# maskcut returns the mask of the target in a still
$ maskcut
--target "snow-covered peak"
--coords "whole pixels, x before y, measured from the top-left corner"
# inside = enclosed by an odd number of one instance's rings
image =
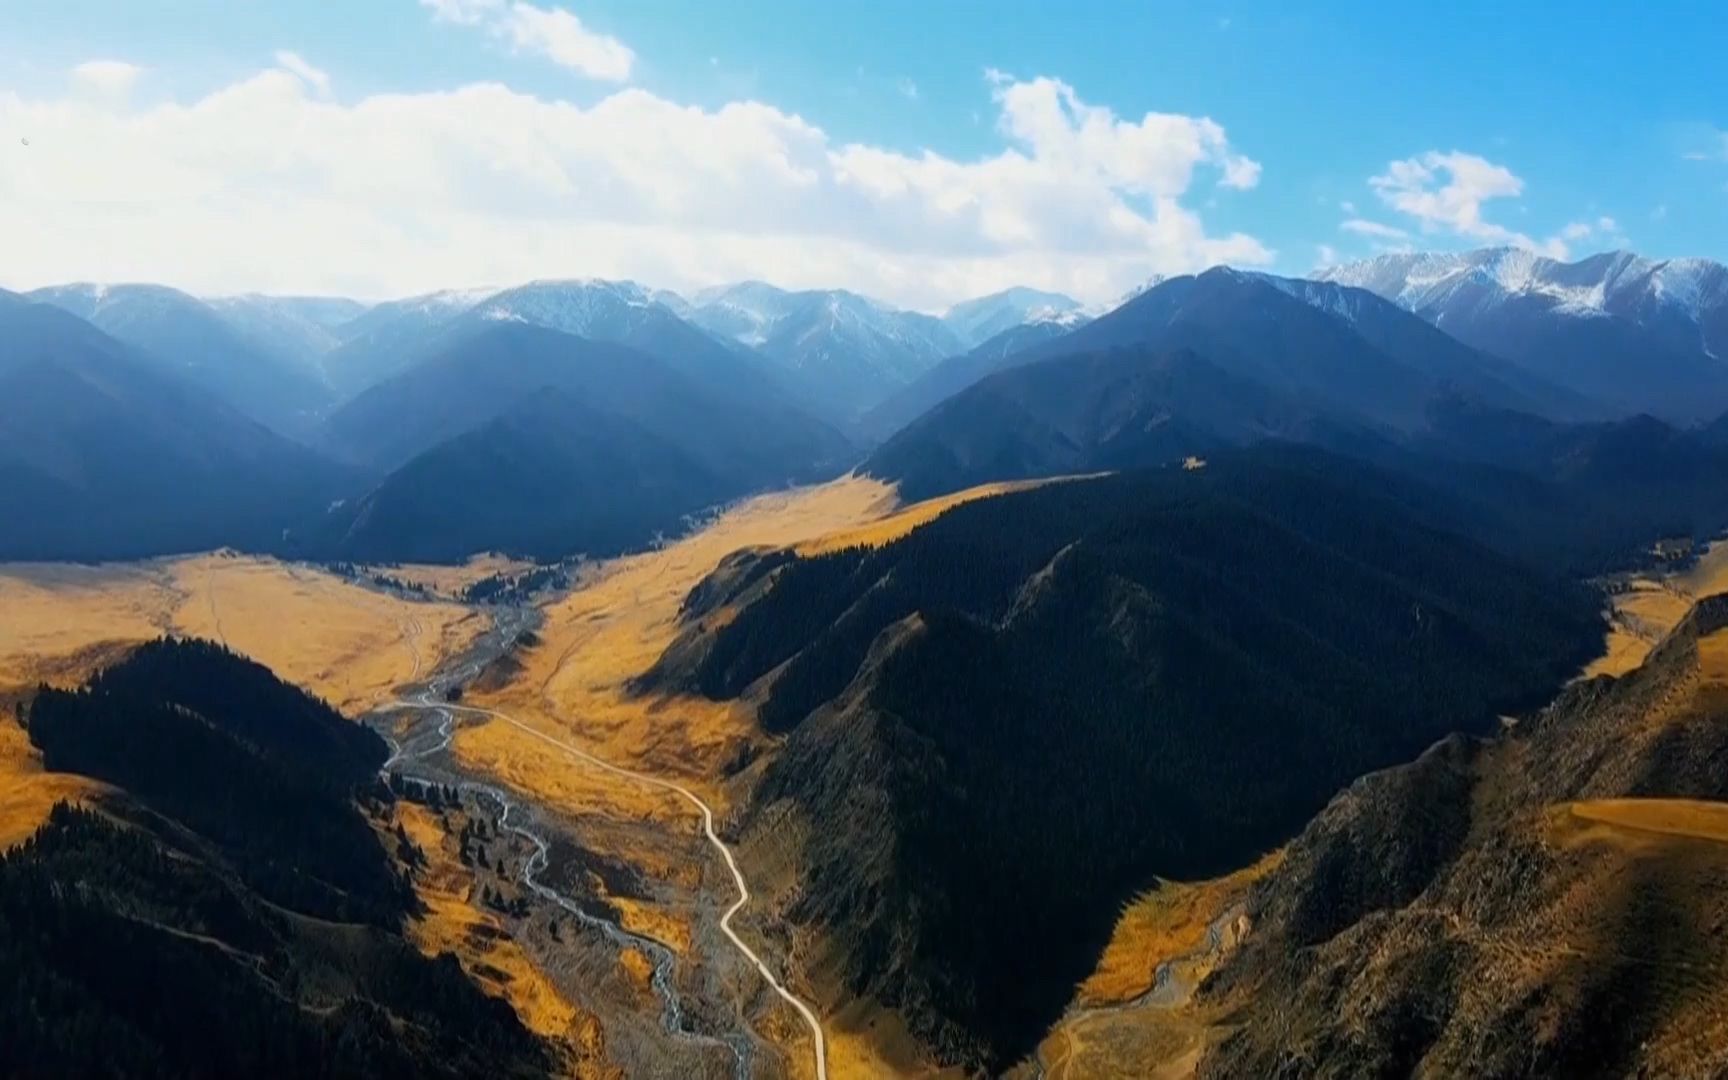
[[[1119,308],[1168,280],[1170,275],[1155,274],[1129,289],[1113,300],[1087,306],[1081,309],[1087,316],[1094,318],[1106,314]]]
[[[26,294],[30,300],[54,305],[86,319],[93,319],[100,313],[120,305],[133,313],[183,308],[204,308],[203,302],[182,291],[168,286],[142,283],[110,284],[106,283],[79,282],[37,289]]]
[[[488,297],[472,308],[469,316],[492,322],[522,322],[568,333],[603,339],[619,339],[633,328],[651,320],[677,317],[672,310],[658,299],[654,291],[634,282],[597,279],[542,279],[504,290]]]
[[[1721,264],[1704,259],[1651,260],[1626,251],[1606,252],[1569,263],[1517,248],[1504,247],[1457,253],[1396,253],[1317,271],[1315,279],[1365,288],[1420,313],[1441,309],[1469,290],[1472,303],[1492,303],[1516,297],[1539,298],[1566,314],[1594,316],[1652,303],[1678,308],[1689,318],[1700,319],[1705,308],[1724,303],[1725,271]]]
[[[1014,287],[997,293],[956,304],[942,316],[942,320],[964,346],[970,348],[1014,327],[1035,321],[1047,321],[1062,313],[1079,311],[1082,305],[1066,295],[1024,287]]]
[[[469,309],[499,292],[499,287],[491,285],[446,289],[379,304],[375,310],[389,310],[405,314],[416,313],[432,316],[453,316]]]

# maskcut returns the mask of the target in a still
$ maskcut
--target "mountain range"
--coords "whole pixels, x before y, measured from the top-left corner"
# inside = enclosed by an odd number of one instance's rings
[[[164,366],[160,357],[131,347],[56,306],[0,292],[0,477],[0,559],[92,559],[133,557],[227,545],[265,549],[279,542],[285,524],[317,514],[358,480],[355,472],[277,434],[226,404],[216,393]]]
[[[859,462],[913,498],[988,481],[1157,464],[1267,439],[1308,441],[1421,473],[1441,459],[1556,480],[1503,440],[1537,436],[1525,417],[1608,441],[1609,425],[1652,410],[1675,432],[1728,411],[1728,365],[1720,363],[1724,271],[1717,263],[1604,255],[1567,265],[1504,249],[1453,256],[1389,256],[1299,279],[1224,269],[1149,281],[1100,314],[1056,293],[1012,288],[933,315],[902,311],[847,291],[788,291],[754,281],[683,296],[626,282],[571,280],[435,293],[369,307],[340,299],[242,296],[203,300],[158,285],[62,286],[11,299],[74,314],[90,332],[59,323],[87,392],[32,419],[40,446],[16,446],[8,459],[48,529],[24,549],[52,555],[77,491],[150,492],[165,520],[124,551],[174,550],[213,543],[282,544],[304,555],[352,542],[378,558],[415,535],[414,551],[452,559],[486,544],[525,544],[538,554],[640,543],[707,504],[773,485],[834,475]],[[99,407],[116,411],[112,454],[74,468],[47,458],[99,403],[88,391],[96,356],[125,368],[129,389]],[[461,454],[520,471],[496,490],[511,500],[434,544],[419,534],[438,499],[480,508],[480,478]],[[1685,435],[1685,480],[1658,484],[1667,520],[1704,526],[1710,438]],[[618,459],[681,472],[628,499],[597,486],[615,438]],[[254,490],[283,496],[242,529],[216,506],[243,476]],[[1567,482],[1593,509],[1592,553],[1601,553],[1629,522]],[[155,476],[204,475],[198,491],[133,482],[152,466],[151,438],[170,448]],[[255,420],[280,440],[241,431],[234,416]],[[537,504],[558,527],[527,530]],[[1664,441],[1655,427],[1615,436]],[[176,440],[157,430],[175,409]],[[166,381],[145,392],[138,370]],[[571,426],[609,435],[572,437]],[[228,418],[190,419],[213,408]],[[81,556],[107,550],[86,540]]]
[[[1624,251],[1603,253],[1569,264],[1510,247],[1455,254],[1391,254],[1322,271],[1319,279],[1368,289],[1416,313],[1463,342],[1507,358],[1533,374],[1623,411],[1647,411],[1681,423],[1714,417],[1728,405],[1728,267],[1706,259],[1651,260]]]

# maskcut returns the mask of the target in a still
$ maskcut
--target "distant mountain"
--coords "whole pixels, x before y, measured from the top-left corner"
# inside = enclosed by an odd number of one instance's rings
[[[332,329],[341,342],[324,356],[323,367],[328,381],[342,400],[349,398],[407,369],[426,353],[440,335],[467,310],[498,291],[494,288],[446,290],[377,304],[355,318]]]
[[[1728,918],[1728,846],[1721,842],[1728,760],[1728,691],[1719,657],[1728,645],[1728,599],[1704,598],[1633,673],[1581,682],[1492,739],[1451,736],[1409,764],[1364,777],[1343,790],[1288,847],[1281,863],[1249,894],[1242,920],[1253,930],[1198,989],[1197,1014],[1229,1017],[1230,1035],[1206,1046],[1195,1073],[1206,1080],[1275,1075],[1323,1079],[1370,1076],[1570,1077],[1721,1076],[1728,1068],[1728,1042],[1710,1033],[1728,990],[1728,940],[1717,930]]]
[[[685,516],[739,492],[737,484],[705,466],[677,446],[628,419],[582,405],[562,390],[551,389],[531,394],[512,409],[411,459],[362,497],[328,514],[320,543],[344,558],[359,560],[454,562],[476,551],[499,551],[551,560],[578,551],[597,557],[635,548],[657,533],[677,534]]]
[[[941,318],[966,350],[973,349],[1006,332],[1032,322],[1049,322],[1081,311],[1082,304],[1065,295],[1022,287],[1017,287],[954,305]]]
[[[1025,360],[1121,347],[1193,348],[1236,375],[1293,396],[1311,407],[1399,430],[1421,427],[1428,402],[1439,392],[1461,392],[1498,407],[1541,413],[1575,411],[1578,397],[1519,372],[1506,361],[1461,344],[1363,290],[1316,291],[1298,282],[1221,267],[1200,274],[1166,279],[1070,334],[1034,348]]]
[[[1646,411],[1684,422],[1710,417],[1728,408],[1728,268],[1705,259],[1650,260],[1625,252],[1604,253],[1568,264],[1516,249],[1500,248],[1457,254],[1393,254],[1321,271],[1321,279],[1368,289],[1424,317],[1463,342],[1514,361],[1538,377],[1609,405],[1621,414]]]
[[[247,295],[206,298],[205,302],[246,339],[296,362],[323,377],[323,358],[342,342],[336,329],[365,313],[366,305],[344,298]]]
[[[428,358],[406,372],[369,390],[334,412],[325,428],[328,443],[354,460],[391,470],[434,446],[516,408],[526,396],[547,388],[561,389],[583,405],[630,419],[680,445],[695,448],[699,459],[715,463],[718,471],[751,483],[775,484],[846,466],[851,448],[836,432],[782,402],[719,390],[634,347],[587,339],[523,322],[478,320],[455,329]]]
[[[326,443],[351,459],[392,474],[357,503],[336,508],[314,532],[320,545],[338,543],[346,555],[356,551],[450,557],[499,546],[539,554],[617,550],[677,525],[682,515],[747,491],[830,475],[852,462],[850,446],[838,433],[783,402],[709,385],[644,352],[515,321],[481,320],[454,330],[429,359],[360,395],[330,417]],[[415,530],[441,513],[447,515],[442,537],[415,536]]]
[[[869,474],[898,482],[902,498],[916,500],[986,482],[1160,464],[1219,449],[1279,437],[1296,438],[1317,415],[1290,397],[1236,376],[1192,350],[1157,351],[1129,348],[1078,355],[1015,368],[992,376],[941,403],[875,450],[862,467]]]
[[[211,391],[238,410],[282,433],[300,438],[315,427],[320,411],[329,404],[333,394],[317,373],[292,357],[290,351],[245,335],[218,310],[188,294],[164,286],[75,284],[35,290],[28,298],[64,309],[138,350],[161,369]]]
[[[683,635],[651,678],[657,685],[761,703],[758,722],[784,742],[737,817],[740,858],[799,868],[799,878],[763,900],[809,930],[834,997],[865,996],[898,1013],[931,1056],[968,1074],[998,1075],[1037,1043],[1091,969],[1126,899],[1163,877],[1185,880],[1247,863],[1298,830],[1337,788],[1376,763],[1403,761],[1449,730],[1490,731],[1500,712],[1542,702],[1601,642],[1596,598],[1436,528],[1406,508],[1427,496],[1385,497],[1399,479],[1302,447],[1219,454],[1203,470],[1162,469],[1059,484],[963,504],[892,544],[803,558],[782,552],[739,555],[688,598]]]
[[[952,396],[903,429],[875,452],[865,466],[873,474],[900,481],[904,495],[915,498],[984,481],[1153,463],[1222,445],[1346,428],[1406,437],[1426,428],[1435,402],[1458,394],[1502,409],[1567,412],[1580,406],[1575,395],[1552,389],[1499,360],[1457,343],[1417,318],[1365,291],[1314,285],[1219,269],[1161,282],[1105,316],[1006,357],[946,366],[956,383],[979,368],[1007,367]]]
[[[966,352],[947,358],[865,414],[858,423],[858,429],[866,437],[876,440],[887,438],[933,407],[988,375],[1015,365],[1022,355],[1031,356],[1034,348],[1059,338],[1089,321],[1090,316],[1071,310],[1059,313],[1036,313],[1027,321],[1003,330]]]
[[[0,301],[0,461],[0,559],[114,559],[205,549],[226,545],[269,548],[280,543],[283,526],[301,516],[316,513],[358,480],[353,471],[333,464],[246,417],[188,379],[164,371],[162,364],[59,308],[7,294]]]
[[[731,397],[754,396],[763,399],[784,400],[786,391],[774,381],[762,360],[745,350],[733,349],[678,315],[665,301],[674,294],[651,290],[629,281],[575,280],[533,282],[497,293],[465,312],[457,324],[468,329],[484,323],[514,322],[543,327],[595,341],[628,346],[648,354],[699,383]]]
[[[757,281],[705,291],[694,298],[690,320],[717,336],[747,346],[780,365],[800,393],[828,415],[851,420],[946,357],[963,350],[963,342],[942,320],[923,314],[899,310],[842,290],[789,292]]]

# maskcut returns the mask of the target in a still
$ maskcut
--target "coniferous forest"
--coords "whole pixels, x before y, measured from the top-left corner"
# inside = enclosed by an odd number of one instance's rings
[[[414,893],[366,818],[394,797],[375,777],[385,749],[376,736],[253,663],[208,642],[163,640],[143,647],[77,691],[40,690],[25,718],[49,769],[78,771],[121,786],[128,794],[95,810],[58,806],[45,826],[0,863],[0,1075],[36,1077],[439,1077],[544,1075],[554,1067],[553,1053],[526,1030],[507,1004],[481,993],[450,955],[429,960],[397,930],[415,904]]]

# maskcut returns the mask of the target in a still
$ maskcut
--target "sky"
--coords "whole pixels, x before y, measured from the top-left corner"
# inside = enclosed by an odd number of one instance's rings
[[[386,297],[539,278],[619,277],[683,291],[749,278],[793,288],[847,288],[923,311],[1019,284],[1103,302],[1149,277],[1225,263],[1292,274],[1392,250],[1456,250],[1509,243],[1567,259],[1615,247],[1650,255],[1728,258],[1728,80],[1720,72],[1728,6],[1685,2],[1637,6],[1452,3],[1420,13],[1404,5],[1333,0],[1321,4],[854,0],[347,0],[0,0],[0,285],[16,289],[73,280],[165,282],[206,296],[252,291]]]

